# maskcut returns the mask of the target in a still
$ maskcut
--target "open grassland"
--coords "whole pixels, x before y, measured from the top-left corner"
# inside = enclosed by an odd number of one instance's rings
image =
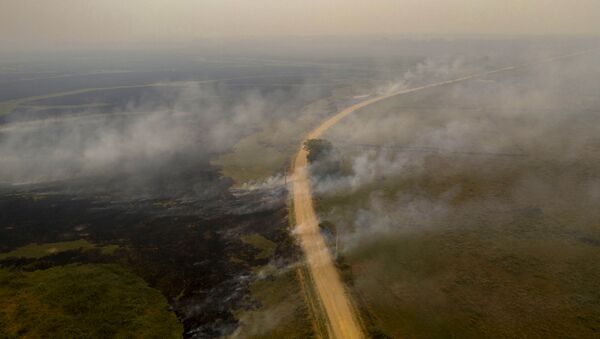
[[[328,134],[350,174],[344,173],[338,178],[315,178],[314,185],[318,194],[316,206],[323,223],[336,231],[340,241],[339,265],[358,302],[371,334],[395,337],[439,338],[537,338],[560,337],[594,338],[600,336],[600,267],[597,263],[600,259],[600,149],[598,139],[598,100],[592,93],[600,84],[583,73],[596,70],[570,69],[566,74],[553,70],[561,82],[541,83],[536,80],[539,74],[503,76],[421,93],[380,103],[345,121]]]
[[[389,336],[442,337],[540,337],[557,336],[594,337],[600,328],[600,295],[596,287],[600,282],[600,235],[597,212],[593,206],[574,206],[572,201],[581,201],[578,193],[568,190],[544,197],[545,201],[511,202],[511,188],[520,173],[499,170],[497,178],[476,174],[486,166],[480,166],[467,172],[436,176],[433,169],[416,178],[386,178],[353,193],[320,198],[317,203],[325,220],[335,225],[342,235],[347,232],[344,262],[350,265],[347,280],[351,283],[363,309],[374,328]],[[374,234],[363,234],[358,241],[353,235],[365,224],[357,221],[366,216],[374,223],[389,223],[386,230],[373,230]],[[569,168],[555,169],[554,175],[563,175]],[[460,186],[448,197],[441,196]],[[376,211],[372,214],[354,213],[361,211]],[[444,198],[444,207],[436,206]]]
[[[31,272],[0,270],[0,337],[7,338],[25,337],[40,338],[52,333],[52,337],[74,338],[129,337],[162,338],[180,338],[183,330],[174,313],[168,310],[167,302],[159,291],[151,288],[140,278],[114,265],[70,265]]]
[[[596,287],[600,281],[600,276],[596,264],[600,258],[597,247],[559,235],[548,235],[545,229],[522,236],[527,226],[519,225],[494,234],[481,230],[466,230],[399,236],[377,241],[355,253],[348,259],[352,264],[352,272],[356,279],[354,287],[372,316],[374,325],[387,335],[394,336],[410,335],[423,338],[442,337],[480,338],[485,337],[596,337],[599,324],[598,293]]]
[[[418,337],[570,337],[594,337],[599,327],[600,308],[598,302],[600,295],[595,287],[600,281],[600,270],[597,265],[600,255],[600,235],[597,222],[570,211],[566,203],[561,211],[553,211],[542,205],[513,205],[501,203],[504,179],[497,183],[480,181],[470,175],[452,177],[436,182],[407,182],[397,178],[396,193],[418,189],[420,198],[432,200],[450,184],[461,183],[465,193],[456,195],[450,205],[453,212],[429,220],[425,215],[437,213],[436,208],[426,208],[416,215],[399,204],[392,190],[391,178],[371,187],[379,202],[394,200],[384,208],[395,221],[398,232],[383,231],[382,235],[364,235],[360,245],[349,243],[355,239],[349,238],[344,262],[349,264],[348,279],[374,329],[394,337],[408,335]],[[354,215],[351,211],[373,208],[367,194],[361,191],[344,199],[322,200],[322,213],[339,225],[361,227],[352,221],[339,215]],[[475,201],[485,194],[496,195],[499,199],[498,205],[481,206]],[[394,206],[402,211],[397,214],[391,211]],[[386,213],[380,208],[377,213]]]

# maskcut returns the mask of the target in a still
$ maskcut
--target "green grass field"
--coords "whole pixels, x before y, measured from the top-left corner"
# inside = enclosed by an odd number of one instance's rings
[[[180,338],[183,330],[174,313],[168,310],[167,302],[160,292],[147,286],[143,280],[115,265],[70,265],[31,272],[0,270],[0,338],[38,338],[47,337],[50,332],[54,338]]]
[[[354,168],[356,175],[336,190],[320,192],[315,205],[323,223],[333,224],[340,237],[343,272],[371,333],[391,337],[432,338],[597,338],[600,334],[600,217],[600,149],[597,136],[598,116],[590,113],[593,108],[573,106],[554,108],[551,94],[543,96],[542,104],[533,101],[526,87],[514,102],[473,99],[472,94],[459,86],[433,90],[380,103],[350,118],[325,135],[338,149],[348,168]],[[546,90],[541,86],[534,91],[539,96]],[[562,98],[560,103],[567,102],[576,99]]]
[[[379,206],[373,212],[391,225],[392,230],[363,235],[358,244],[350,237],[343,243],[345,263],[349,263],[353,290],[363,311],[376,329],[392,337],[412,336],[426,338],[443,337],[594,337],[600,327],[600,294],[596,287],[600,282],[600,235],[596,212],[585,212],[588,206],[572,206],[572,199],[577,199],[577,192],[566,190],[556,193],[570,200],[552,199],[535,202],[533,198],[517,203],[510,201],[516,173],[507,170],[499,172],[496,178],[476,173],[478,169],[485,173],[486,165],[467,172],[451,173],[436,179],[429,170],[420,176],[387,177],[353,192],[322,197],[317,200],[317,206],[324,221],[333,223],[342,235],[351,235],[365,225],[357,222],[359,215],[356,211],[373,209],[374,195]],[[447,205],[447,211],[436,216],[435,204]],[[421,200],[431,203],[415,214]],[[412,195],[407,201],[397,197],[408,192]],[[563,169],[556,169],[555,175],[565,175]],[[445,193],[453,190],[452,197],[443,197]]]

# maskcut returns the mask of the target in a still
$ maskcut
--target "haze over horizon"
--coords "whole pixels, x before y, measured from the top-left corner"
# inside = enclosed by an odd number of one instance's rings
[[[167,339],[326,338],[600,338],[600,3],[595,0],[0,0],[0,338],[163,338]]]
[[[368,1],[346,0],[292,0],[286,1],[264,0],[249,1],[221,0],[180,0],[175,2],[166,0],[133,0],[125,2],[113,0],[93,1],[67,0],[41,1],[27,0],[3,0],[0,4],[0,43],[10,46],[30,46],[59,44],[78,45],[178,42],[188,42],[203,39],[243,38],[249,37],[315,36],[419,35],[443,34],[454,35],[600,35],[600,1],[580,0],[576,2],[564,0],[419,0],[378,0]]]

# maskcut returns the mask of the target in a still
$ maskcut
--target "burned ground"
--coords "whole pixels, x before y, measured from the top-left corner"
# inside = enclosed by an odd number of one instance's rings
[[[115,200],[99,194],[74,194],[60,189],[60,185],[34,185],[4,188],[0,200],[0,208],[3,212],[0,218],[0,252],[7,252],[31,243],[49,243],[83,239],[97,245],[118,245],[118,249],[110,254],[104,254],[98,250],[71,250],[52,254],[39,258],[6,258],[0,262],[3,268],[29,271],[71,264],[94,263],[118,263],[140,276],[167,297],[172,308],[183,323],[187,337],[212,337],[229,333],[235,330],[237,321],[231,310],[256,307],[249,295],[249,284],[255,279],[251,268],[263,265],[277,257],[282,264],[295,260],[298,254],[292,242],[288,241],[285,191],[282,187],[274,192],[258,191],[234,195],[230,194],[226,186],[218,186],[218,180],[211,183],[222,192],[209,200],[160,198]],[[242,241],[241,236],[256,233],[277,244],[274,255],[265,258],[258,256],[259,250]]]

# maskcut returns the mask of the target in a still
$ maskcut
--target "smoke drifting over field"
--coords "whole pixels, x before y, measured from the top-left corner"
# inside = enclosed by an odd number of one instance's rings
[[[117,180],[132,193],[151,193],[156,192],[168,194],[204,194],[203,188],[194,186],[187,178],[207,168],[210,157],[217,153],[227,151],[243,136],[255,130],[268,119],[277,118],[300,106],[307,100],[320,95],[321,89],[303,85],[291,91],[274,90],[263,92],[256,90],[244,90],[233,93],[220,87],[190,83],[155,87],[138,102],[129,104],[122,112],[104,114],[84,111],[74,116],[64,116],[53,119],[9,123],[0,127],[0,183],[24,183],[83,178],[95,178],[103,180]]]
[[[316,193],[325,201],[349,195],[355,200],[343,208],[332,207],[323,218],[335,222],[346,239],[347,248],[386,235],[451,227],[470,227],[479,223],[477,218],[486,215],[493,216],[493,225],[524,209],[538,210],[546,217],[568,216],[576,224],[590,223],[600,216],[594,207],[599,203],[597,191],[600,169],[600,100],[596,94],[600,84],[600,64],[595,54],[530,67],[408,95],[377,104],[352,116],[324,136],[341,150],[349,171],[345,175],[316,179],[314,186]],[[461,61],[440,64],[428,61],[419,65],[416,72],[408,72],[391,90],[477,73],[478,69],[463,67]]]

